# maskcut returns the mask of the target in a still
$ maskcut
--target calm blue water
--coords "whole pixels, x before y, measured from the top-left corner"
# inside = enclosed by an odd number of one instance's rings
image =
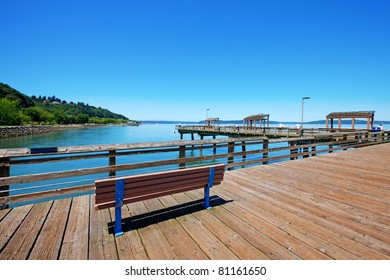
[[[154,142],[174,140],[179,139],[179,135],[174,133],[175,131],[175,125],[159,125],[127,126],[110,126],[94,128],[67,130],[46,134],[33,135],[14,138],[0,139],[0,148],[38,147],[78,146],[82,145],[105,144],[138,143],[136,142]]]

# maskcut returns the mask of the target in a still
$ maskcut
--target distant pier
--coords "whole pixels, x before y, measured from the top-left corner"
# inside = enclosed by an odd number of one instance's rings
[[[331,131],[330,129],[322,128],[310,128],[304,129],[285,127],[258,127],[236,126],[218,126],[196,125],[177,125],[176,129],[180,135],[180,138],[183,139],[185,134],[190,134],[193,141],[195,133],[200,136],[200,139],[204,139],[205,136],[211,136],[215,139],[219,135],[231,137],[238,137],[263,136],[269,138],[294,138],[303,136],[310,136],[322,134]],[[354,129],[341,129],[339,131],[346,132],[350,132],[357,131]]]

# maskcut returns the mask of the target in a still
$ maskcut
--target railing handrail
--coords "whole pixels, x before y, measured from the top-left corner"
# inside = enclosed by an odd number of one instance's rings
[[[115,150],[145,149],[150,148],[159,148],[179,146],[197,145],[206,144],[217,144],[238,141],[252,141],[268,139],[265,137],[244,137],[242,138],[217,139],[197,140],[179,140],[160,142],[145,142],[121,144],[110,144],[74,146],[64,146],[48,148],[49,149],[56,149],[56,151],[52,150],[48,152],[36,153],[33,151],[39,150],[39,147],[35,148],[20,148],[0,149],[0,158],[22,157],[26,157],[48,155],[73,154],[77,153],[100,152],[105,152]]]

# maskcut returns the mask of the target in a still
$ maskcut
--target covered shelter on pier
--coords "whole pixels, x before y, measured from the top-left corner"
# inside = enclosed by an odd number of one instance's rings
[[[375,111],[353,111],[349,112],[333,112],[327,115],[326,118],[326,128],[328,131],[329,125],[329,119],[330,121],[330,129],[333,129],[334,123],[334,119],[338,119],[338,129],[341,129],[341,120],[344,119],[352,119],[352,129],[355,129],[355,120],[358,119],[366,119],[367,121],[367,129],[371,129],[374,125],[374,115]]]
[[[208,127],[219,127],[219,118],[207,118],[205,121],[205,126]]]
[[[257,128],[256,123],[259,123],[259,126],[257,127],[262,128],[269,127],[269,116],[271,115],[267,114],[259,113],[260,114],[253,115],[247,116],[249,117],[244,118],[244,127],[247,128]]]

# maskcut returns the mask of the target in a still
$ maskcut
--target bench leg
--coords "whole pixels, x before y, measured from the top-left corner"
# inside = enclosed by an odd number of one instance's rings
[[[121,207],[116,207],[115,210],[115,220],[114,235],[116,236],[120,236],[124,234],[122,229],[121,212]]]
[[[204,188],[204,204],[203,206],[207,209],[211,209],[210,202],[210,189],[212,186],[214,182],[215,168],[216,167],[211,167],[209,173],[209,178],[207,187]]]
[[[204,188],[204,202],[203,206],[207,209],[209,209],[207,210],[211,209],[210,202],[210,198],[209,191],[210,193],[210,189],[208,186]]]
[[[114,235],[116,236],[120,236],[124,234],[122,228],[122,220],[121,207],[123,206],[124,192],[124,180],[117,180],[116,183],[115,205],[115,220]]]

